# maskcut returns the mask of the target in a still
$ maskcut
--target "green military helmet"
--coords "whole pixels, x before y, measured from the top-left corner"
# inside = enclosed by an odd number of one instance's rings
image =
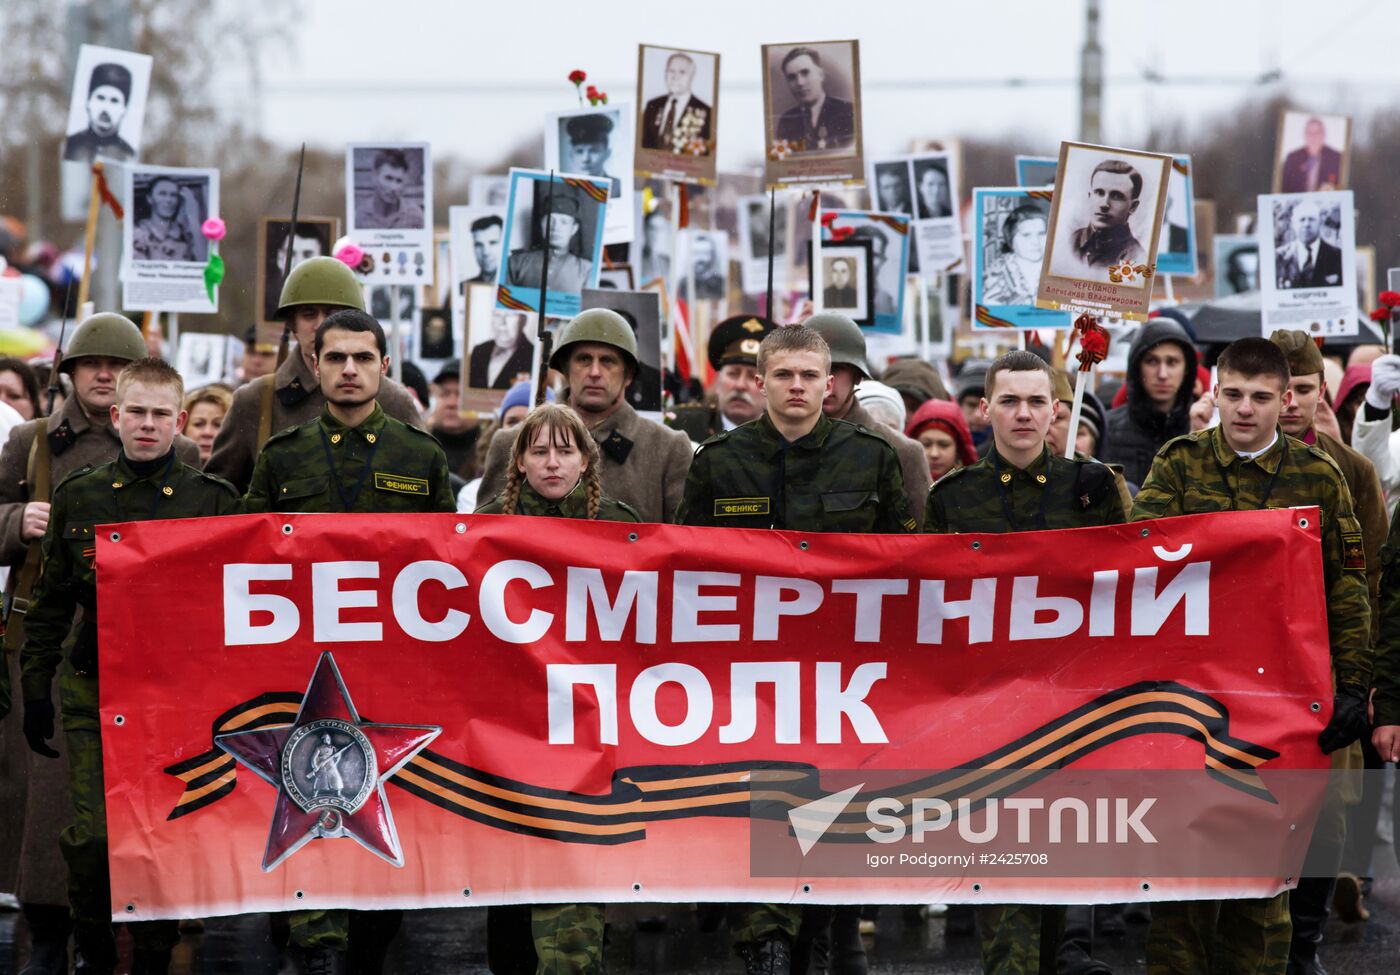
[[[822,312],[805,319],[804,325],[820,334],[830,347],[832,365],[845,364],[856,368],[866,380],[874,375],[866,359],[866,345],[864,335],[854,321],[846,315],[834,312]]]
[[[310,305],[346,308],[365,311],[363,291],[353,272],[344,262],[334,257],[321,256],[308,259],[295,267],[288,276],[283,286],[276,314],[278,318],[287,318],[295,307]]]
[[[557,343],[549,362],[549,367],[567,375],[568,348],[573,344],[584,342],[592,342],[610,345],[623,352],[630,367],[635,370],[637,366],[638,349],[634,330],[618,312],[605,308],[596,308],[583,311],[564,326],[557,339]]]
[[[75,331],[62,358],[60,372],[71,373],[78,359],[85,357],[103,357],[120,360],[131,361],[143,358],[149,354],[140,329],[129,319],[117,313],[105,312],[92,315],[83,321]]]

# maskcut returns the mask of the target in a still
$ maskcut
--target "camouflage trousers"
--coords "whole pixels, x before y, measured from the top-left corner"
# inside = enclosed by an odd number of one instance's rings
[[[532,905],[531,910],[531,934],[537,958],[536,975],[601,975],[603,969],[604,907],[598,903],[573,903],[550,905]]]
[[[1063,906],[1016,905],[980,905],[976,910],[981,946],[983,972],[987,975],[1056,975],[1056,955],[1065,923],[1065,910]]]
[[[345,909],[296,910],[288,915],[290,934],[289,943],[295,947],[327,949],[342,952],[349,948],[349,911]]]
[[[1270,898],[1215,901],[1163,902],[1152,904],[1152,921],[1146,945],[1147,974],[1155,975],[1285,975],[1292,936],[1287,891]]]
[[[731,940],[735,947],[757,943],[779,937],[785,939],[790,945],[796,940],[801,920],[801,906],[783,904],[743,903],[728,905],[727,918],[731,934]]]
[[[74,820],[60,833],[60,845],[67,867],[69,896],[77,944],[89,962],[115,963],[117,956],[112,924],[111,896],[97,681],[94,677],[80,677],[66,667],[60,680],[63,729],[70,769],[69,796]],[[138,949],[154,951],[169,950],[180,941],[177,920],[136,922],[129,925],[134,944]]]

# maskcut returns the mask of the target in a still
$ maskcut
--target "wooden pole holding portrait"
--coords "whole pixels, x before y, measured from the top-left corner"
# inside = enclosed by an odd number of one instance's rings
[[[821,192],[819,188],[813,191],[815,195],[812,207],[811,250],[811,279],[812,283],[810,299],[814,315],[823,311],[822,259]]]
[[[82,274],[79,287],[78,304],[80,309],[88,303],[90,290],[92,262],[101,203],[101,192],[104,164],[100,160],[93,163],[87,216],[84,237],[84,254]]]

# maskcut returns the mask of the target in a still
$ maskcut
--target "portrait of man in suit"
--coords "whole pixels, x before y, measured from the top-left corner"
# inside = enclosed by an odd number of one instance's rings
[[[776,122],[774,136],[794,147],[796,152],[817,152],[853,148],[855,139],[855,116],[853,103],[831,95],[827,90],[828,78],[821,54],[811,46],[797,46],[789,50],[781,61],[781,74],[795,105],[783,112]]]
[[[468,385],[473,388],[507,390],[522,376],[529,376],[532,370],[533,344],[523,336],[527,316],[521,312],[494,309],[491,319],[491,337],[471,348],[468,378]]]
[[[1282,164],[1279,191],[1286,193],[1328,191],[1344,188],[1342,176],[1343,153],[1327,143],[1327,123],[1319,116],[1309,116],[1303,126],[1303,145],[1287,153]]]
[[[1343,284],[1342,258],[1340,249],[1322,238],[1323,214],[1319,205],[1310,200],[1304,200],[1293,207],[1289,220],[1293,238],[1275,250],[1275,286],[1280,289],[1292,289],[1334,287]]]
[[[647,100],[643,112],[641,142],[643,148],[676,153],[691,153],[693,148],[702,146],[697,155],[709,155],[712,144],[712,111],[710,106],[696,96],[693,90],[696,74],[696,62],[690,54],[678,51],[667,57],[664,74],[666,93]]]

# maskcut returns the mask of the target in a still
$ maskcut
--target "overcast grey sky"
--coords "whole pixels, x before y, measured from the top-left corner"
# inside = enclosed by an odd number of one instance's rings
[[[857,37],[861,44],[866,154],[902,151],[911,139],[1003,134],[1020,130],[1052,152],[1061,139],[1078,136],[1078,62],[1084,27],[1083,0],[838,0],[716,0],[682,5],[666,0],[611,0],[607,3],[453,0],[304,0],[304,17],[292,27],[292,52],[275,51],[266,64],[261,129],[273,141],[337,147],[347,142],[374,139],[430,140],[438,153],[476,164],[489,162],[542,129],[544,113],[577,105],[567,72],[580,67],[616,101],[634,102],[637,46],[642,41],[721,53],[719,167],[731,171],[759,161],[762,138],[760,44]],[[1204,116],[1222,111],[1245,97],[1286,89],[1317,110],[1365,111],[1396,101],[1400,60],[1383,53],[1400,21],[1400,4],[1381,0],[1179,0],[1171,5],[1105,0],[1100,32],[1106,60],[1105,142],[1130,146],[1157,114]],[[1167,78],[1239,78],[1241,83],[1145,85],[1134,80],[1150,69]],[[244,87],[225,81],[220,91],[227,110],[252,109]],[[1245,82],[1277,68],[1284,81],[1267,86]],[[1019,88],[998,84],[1010,78],[1025,79]]]

